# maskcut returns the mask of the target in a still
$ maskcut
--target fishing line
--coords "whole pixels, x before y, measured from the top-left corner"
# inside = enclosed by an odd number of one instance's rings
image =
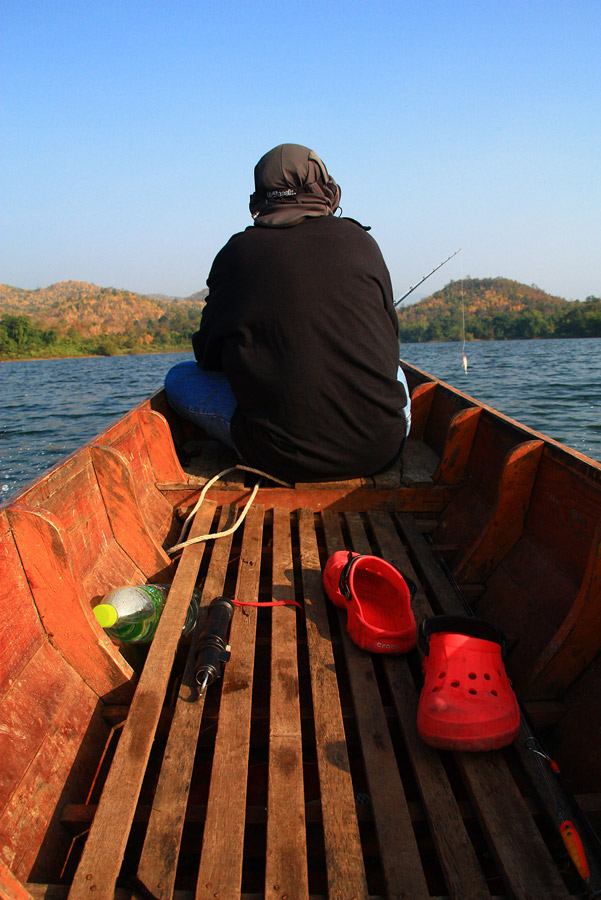
[[[468,366],[467,357],[465,351],[466,338],[465,333],[465,319],[464,296],[464,277],[462,273],[461,280],[461,298],[462,320],[462,336],[463,340],[462,355],[462,363],[466,376],[468,373]]]

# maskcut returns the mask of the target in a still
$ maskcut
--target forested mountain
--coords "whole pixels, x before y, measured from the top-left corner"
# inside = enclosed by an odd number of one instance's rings
[[[472,340],[565,337],[601,337],[601,298],[590,297],[583,301],[569,301],[549,294],[534,285],[530,286],[504,278],[475,279],[468,277],[460,281],[452,281],[441,290],[410,306],[400,308],[398,315],[401,342],[451,341]]]
[[[34,356],[107,355],[122,352],[139,352],[190,349],[190,336],[198,327],[207,291],[202,291],[189,298],[177,299],[151,297],[113,288],[103,288],[83,282],[68,281],[37,290],[25,290],[0,284],[0,354],[3,359]]]

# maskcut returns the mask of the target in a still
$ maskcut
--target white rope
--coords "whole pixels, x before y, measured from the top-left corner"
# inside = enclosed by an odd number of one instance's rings
[[[285,486],[292,487],[287,483],[279,480],[264,472],[241,465],[237,465],[223,470],[208,481],[203,488],[196,504],[185,520],[177,543],[166,551],[169,555],[184,549],[188,545],[227,536],[232,533],[241,525],[257,494],[262,478],[267,478]],[[202,535],[187,540],[183,540],[195,515],[202,504],[208,491],[214,483],[227,474],[237,469],[250,472],[259,476],[252,490],[251,495],[239,517],[232,526],[224,531]]]

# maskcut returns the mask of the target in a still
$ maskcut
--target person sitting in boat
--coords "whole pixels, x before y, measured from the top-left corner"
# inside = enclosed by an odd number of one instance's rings
[[[199,424],[209,436],[234,449],[245,463],[289,482],[337,480],[370,475],[389,468],[399,456],[409,428],[408,387],[398,364],[398,325],[389,273],[378,245],[363,226],[349,218],[334,217],[342,192],[317,154],[305,146],[283,143],[263,156],[254,169],[255,191],[249,200],[254,225],[234,235],[215,257],[207,282],[209,292],[198,332],[192,338],[195,361],[182,362],[169,370],[165,384],[168,401],[180,415]]]

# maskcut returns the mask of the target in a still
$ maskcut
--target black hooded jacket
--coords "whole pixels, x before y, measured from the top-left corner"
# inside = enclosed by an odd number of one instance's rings
[[[201,368],[224,372],[238,403],[231,425],[233,441],[245,462],[288,481],[298,482],[367,476],[387,467],[398,455],[406,432],[402,411],[406,401],[404,388],[397,380],[398,353],[397,322],[389,274],[376,242],[353,220],[334,217],[331,212],[302,218],[298,224],[261,227],[260,216],[253,227],[233,236],[215,258],[208,280],[209,294],[199,330],[193,337],[194,354]]]

